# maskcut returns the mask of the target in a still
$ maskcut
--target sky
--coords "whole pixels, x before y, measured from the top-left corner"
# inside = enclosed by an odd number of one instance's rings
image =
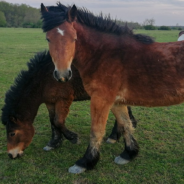
[[[74,4],[79,7],[84,7],[86,8],[95,14],[99,14],[101,11],[105,15],[110,14],[113,19],[119,19],[123,21],[133,22],[137,22],[141,24],[147,19],[155,19],[155,25],[159,26],[163,25],[168,26],[176,26],[174,25],[184,26],[184,0],[60,0],[61,4],[70,5]],[[15,4],[25,4],[29,5],[33,7],[39,8],[41,3],[44,3],[45,6],[49,6],[56,5],[57,0],[40,0],[42,1],[36,0],[4,0],[7,2]]]

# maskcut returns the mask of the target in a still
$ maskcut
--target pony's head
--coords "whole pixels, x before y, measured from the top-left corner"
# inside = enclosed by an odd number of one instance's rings
[[[41,10],[43,22],[43,31],[46,32],[46,38],[48,42],[50,55],[55,66],[55,69],[53,74],[56,80],[61,82],[65,82],[67,81],[72,77],[71,64],[75,54],[75,42],[77,39],[77,35],[76,31],[73,26],[73,21],[74,23],[77,11],[77,9],[75,5],[74,5],[70,8],[64,6],[59,3],[58,6],[45,7],[42,3],[41,6]]]
[[[14,117],[10,117],[8,121],[7,119],[6,125],[7,137],[7,151],[10,158],[14,158],[18,157],[22,155],[24,150],[28,147],[31,142],[34,135],[34,128],[32,125],[32,123],[21,122],[21,121]]]

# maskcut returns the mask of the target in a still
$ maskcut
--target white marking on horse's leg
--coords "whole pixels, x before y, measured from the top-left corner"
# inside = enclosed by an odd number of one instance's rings
[[[116,157],[114,161],[116,164],[123,165],[128,163],[130,161],[125,159],[124,160],[121,156],[117,156],[119,157]]]
[[[45,151],[50,151],[51,150],[55,148],[49,146],[45,146],[43,149]]]
[[[117,140],[109,138],[108,138],[106,142],[112,144],[116,143],[117,141]]]
[[[62,30],[59,28],[57,28],[58,33],[62,35],[63,37],[64,35],[64,30]]]
[[[69,173],[78,174],[82,173],[87,169],[76,165],[73,166],[68,169],[68,171]]]

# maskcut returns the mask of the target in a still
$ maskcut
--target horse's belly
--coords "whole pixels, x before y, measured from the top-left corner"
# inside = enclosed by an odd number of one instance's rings
[[[115,101],[116,104],[120,104],[138,106],[146,106],[151,107],[162,106],[166,106],[179,104],[184,102],[184,88],[177,90],[175,89],[169,90],[151,91],[145,91],[147,90],[141,91],[129,90],[126,88],[122,90],[117,94]]]

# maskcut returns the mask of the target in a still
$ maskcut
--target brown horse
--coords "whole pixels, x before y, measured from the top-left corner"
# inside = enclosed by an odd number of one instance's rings
[[[45,7],[42,3],[41,8],[43,24],[43,31],[46,32],[46,37],[49,43],[49,48],[51,56],[55,66],[54,76],[59,81],[68,81],[71,77],[71,63],[73,63],[78,70],[82,79],[84,87],[91,98],[91,117],[92,121],[91,126],[90,143],[83,157],[77,161],[75,165],[69,168],[69,172],[74,173],[80,173],[88,169],[92,169],[97,163],[100,157],[99,148],[105,132],[106,123],[110,108],[116,118],[118,123],[118,128],[123,134],[125,141],[125,150],[114,160],[118,164],[124,164],[128,162],[136,156],[138,152],[138,148],[137,143],[133,137],[133,129],[128,114],[126,106],[128,105],[152,107],[178,104],[184,102],[184,42],[162,43],[154,42],[150,37],[138,34],[134,34],[127,26],[122,27],[118,25],[108,17],[99,16],[95,16],[86,9],[76,8],[76,6],[68,7],[58,3],[58,6]]]
[[[5,126],[6,124],[7,136],[7,149],[8,153],[11,158],[15,158],[23,154],[24,149],[30,144],[34,134],[34,129],[32,124],[37,113],[39,106],[43,103],[45,103],[49,113],[52,133],[51,139],[46,147],[43,149],[47,151],[57,147],[60,145],[64,137],[73,143],[77,142],[78,138],[77,134],[72,132],[65,127],[65,120],[69,112],[69,108],[73,100],[74,101],[89,100],[90,98],[85,91],[83,86],[82,81],[78,72],[74,66],[72,66],[73,78],[67,83],[59,83],[53,78],[53,74],[54,66],[51,58],[49,53],[45,51],[46,52],[39,53],[34,56],[28,64],[28,71],[22,71],[18,76],[14,84],[6,94],[5,104],[2,110],[2,121]],[[111,134],[107,141],[112,143],[116,141],[120,138],[120,134],[117,131],[117,123],[115,123]],[[131,113],[131,109],[128,107],[129,114],[131,119],[134,126],[136,126],[136,121]]]

